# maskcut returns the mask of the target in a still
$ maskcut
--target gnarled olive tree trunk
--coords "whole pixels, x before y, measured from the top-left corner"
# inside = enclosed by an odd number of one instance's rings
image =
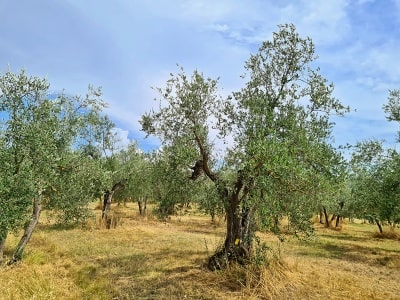
[[[200,149],[201,159],[196,162],[192,168],[192,174],[191,179],[196,180],[202,172],[214,183],[218,191],[220,201],[225,204],[226,222],[227,229],[226,236],[222,249],[209,258],[208,264],[208,268],[212,270],[224,269],[230,261],[238,262],[244,264],[249,260],[251,253],[252,243],[254,236],[254,217],[255,207],[247,203],[248,196],[254,184],[253,182],[244,183],[244,172],[238,172],[236,181],[232,187],[221,179],[218,175],[210,170],[209,165],[209,154],[200,138],[196,136],[196,141]]]
[[[240,177],[235,185],[235,192],[229,194],[227,188],[224,188],[224,192],[220,196],[222,201],[224,197],[226,216],[226,235],[224,244],[222,249],[209,258],[208,265],[208,269],[215,270],[224,269],[230,261],[234,261],[243,264],[249,261],[251,254],[254,236],[254,219],[255,205],[249,205],[246,201],[247,194],[246,189],[243,189],[242,179],[241,181]]]

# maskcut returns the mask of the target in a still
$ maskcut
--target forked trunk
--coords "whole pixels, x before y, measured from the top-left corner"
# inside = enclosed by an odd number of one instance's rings
[[[33,209],[32,216],[31,220],[27,224],[24,230],[24,233],[19,242],[10,261],[9,260],[8,265],[11,265],[20,262],[22,258],[24,250],[32,235],[32,234],[36,227],[39,221],[40,214],[42,209],[41,201],[42,197],[42,195],[38,195],[40,196],[34,198],[33,205]]]

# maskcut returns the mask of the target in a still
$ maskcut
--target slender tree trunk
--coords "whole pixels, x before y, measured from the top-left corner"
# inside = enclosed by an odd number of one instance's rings
[[[379,220],[376,219],[375,221],[379,229],[380,234],[383,234],[383,230],[382,225]]]
[[[215,221],[215,210],[213,209],[211,209],[210,213],[211,219],[211,221],[214,225]]]
[[[139,212],[140,216],[145,216],[146,212],[147,202],[147,197],[139,197],[138,202]]]
[[[329,217],[325,207],[324,206],[323,211],[325,219],[325,227],[328,228],[330,227]]]
[[[120,189],[124,189],[124,185],[122,182],[118,182],[112,187],[111,191],[106,191],[104,195],[104,199],[102,215],[102,219],[104,219],[106,224],[106,228],[110,230],[111,226],[112,219],[110,215],[110,211],[112,200],[114,193]]]
[[[8,233],[8,231],[6,230],[0,232],[0,264],[2,264],[3,260],[3,252],[6,240]]]
[[[278,232],[280,223],[280,220],[278,215],[274,215],[276,216],[273,216],[273,227],[272,229],[277,232]]]
[[[38,195],[40,196],[34,198],[33,205],[33,209],[32,216],[31,220],[27,224],[24,230],[24,233],[19,242],[10,261],[9,260],[8,265],[11,265],[20,262],[22,258],[23,254],[23,253],[28,242],[29,242],[33,232],[35,229],[39,221],[40,214],[42,209],[41,201],[42,199],[42,195]]]
[[[142,203],[142,201],[141,197],[139,197],[138,202],[139,215],[140,213],[141,217],[143,213]]]
[[[340,221],[341,217],[342,216],[338,215],[337,214],[336,219],[335,227],[338,227],[340,225]]]
[[[112,200],[112,199],[114,192],[112,191],[106,191],[104,195],[104,201],[102,214],[102,218],[105,222],[107,230],[111,228],[111,222],[112,220],[110,215],[110,211]]]
[[[319,222],[320,224],[324,224],[323,217],[324,215],[322,210],[320,210],[319,215]]]
[[[397,223],[393,221],[391,224],[391,230],[395,230],[396,228]]]
[[[344,205],[344,201],[341,201],[339,204],[339,212],[337,216],[336,217],[336,222],[335,227],[338,227],[340,223],[340,220],[343,219],[340,215],[342,210],[343,210]]]
[[[331,224],[334,219],[335,221],[336,216],[334,213],[331,217],[330,222]]]

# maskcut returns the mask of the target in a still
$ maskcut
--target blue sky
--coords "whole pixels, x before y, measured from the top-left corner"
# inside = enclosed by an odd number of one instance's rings
[[[381,106],[387,101],[388,89],[400,88],[400,0],[190,0],[151,1],[125,0],[66,0],[62,1],[46,0],[0,0],[0,71],[26,69],[28,74],[48,78],[53,91],[65,90],[72,94],[85,94],[88,84],[103,87],[104,98],[110,105],[107,112],[118,127],[118,132],[123,140],[135,139],[144,150],[158,147],[157,139],[152,138],[145,140],[138,121],[141,115],[155,105],[153,86],[163,86],[171,72],[177,72],[177,62],[189,72],[196,68],[207,76],[220,78],[221,93],[225,95],[244,86],[240,76],[244,71],[244,62],[256,51],[263,40],[270,39],[278,24],[293,23],[302,36],[310,36],[314,41],[319,58],[317,63],[325,77],[335,85],[335,96],[351,107],[352,112],[344,118],[337,119],[334,133],[337,144],[353,143],[373,137],[386,140],[388,145],[394,146],[399,126],[386,121]]]

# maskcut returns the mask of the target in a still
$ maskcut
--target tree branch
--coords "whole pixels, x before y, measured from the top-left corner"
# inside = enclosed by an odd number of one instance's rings
[[[214,182],[218,179],[217,175],[210,170],[208,162],[209,162],[209,156],[208,152],[204,146],[201,140],[197,134],[198,133],[194,132],[195,138],[195,140],[199,148],[202,159],[203,160],[202,165],[203,170],[206,175]]]

